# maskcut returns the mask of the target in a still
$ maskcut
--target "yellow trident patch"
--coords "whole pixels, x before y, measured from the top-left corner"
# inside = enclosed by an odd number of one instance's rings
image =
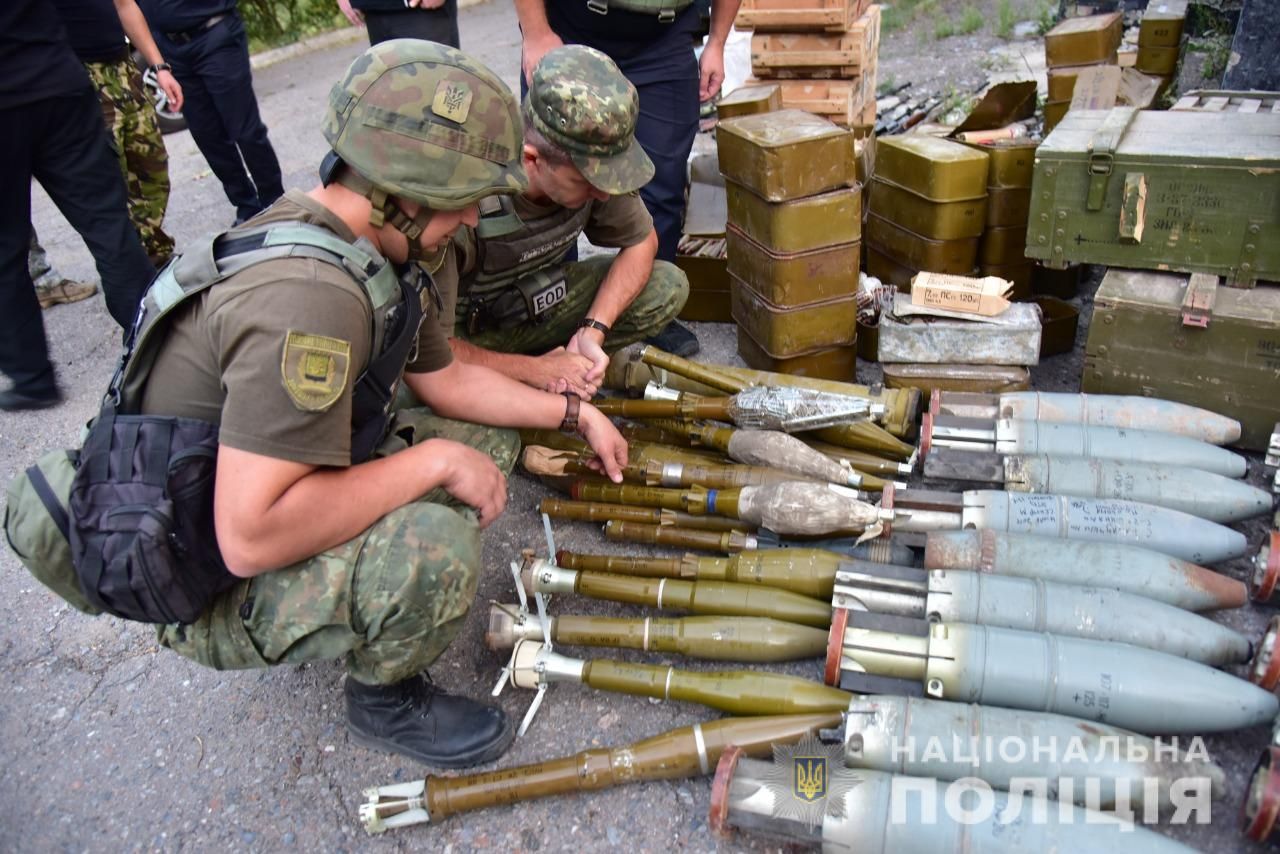
[[[295,406],[302,411],[325,411],[339,399],[346,386],[349,371],[350,343],[341,339],[297,332],[290,330],[287,334],[281,366],[283,384]]]
[[[441,81],[436,88],[432,103],[432,112],[441,117],[461,124],[465,122],[468,116],[473,97],[473,93],[470,87],[464,82],[446,79]]]
[[[794,793],[796,797],[808,802],[812,802],[825,798],[827,794],[827,758],[823,756],[794,756],[793,760],[794,772]]]

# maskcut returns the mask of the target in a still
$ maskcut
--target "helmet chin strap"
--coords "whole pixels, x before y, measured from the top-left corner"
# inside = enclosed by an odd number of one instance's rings
[[[429,261],[433,256],[427,253],[419,240],[435,211],[423,205],[412,218],[404,212],[395,199],[349,168],[340,169],[333,180],[350,190],[369,199],[371,203],[369,224],[378,230],[388,223],[407,237],[409,262]]]

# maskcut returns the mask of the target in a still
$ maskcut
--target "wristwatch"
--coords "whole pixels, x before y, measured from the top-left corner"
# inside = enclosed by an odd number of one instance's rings
[[[171,65],[168,63],[163,61],[158,63],[147,66],[147,70],[157,75],[160,71],[172,71]]]
[[[579,329],[589,328],[598,330],[607,336],[612,329],[609,325],[590,317],[584,317],[578,324]]]
[[[566,400],[566,407],[564,416],[559,428],[560,431],[566,433],[577,433],[578,429],[578,419],[581,403],[581,399],[574,392],[564,392],[562,393]]]

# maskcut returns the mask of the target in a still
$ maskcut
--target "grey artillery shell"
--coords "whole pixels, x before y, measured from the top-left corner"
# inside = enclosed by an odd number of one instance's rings
[[[1036,802],[1028,796],[994,792],[990,811],[960,817],[945,808],[947,782],[908,778],[865,769],[845,772],[853,784],[845,796],[841,818],[829,813],[815,826],[793,810],[784,818],[775,810],[777,763],[741,758],[742,752],[730,748],[722,755],[713,785],[710,824],[722,836],[731,828],[761,832],[769,837],[792,841],[833,854],[936,854],[941,851],[962,851],[968,854],[1025,854],[1029,852],[1095,852],[1122,851],[1126,854],[1169,854],[1196,850],[1142,827],[1130,827],[1083,808],[1044,801]]]
[[[1005,454],[1044,454],[1052,456],[1073,456],[1116,459],[1184,466],[1236,478],[1243,477],[1247,471],[1247,463],[1244,457],[1213,445],[1184,437],[1151,431],[1022,420],[1000,419],[996,424],[996,451]]]
[[[1054,393],[1030,391],[1000,394],[998,417],[1060,423],[1073,423],[1173,433],[1217,445],[1231,444],[1240,438],[1241,426],[1238,421],[1201,408],[1171,401],[1128,395]]]
[[[1280,699],[1250,682],[1195,662],[1164,653],[1116,643],[957,623],[931,626],[925,677],[926,693],[936,698],[1059,713],[1102,722],[1153,735],[1164,734],[1220,732],[1267,723],[1280,711]]]
[[[1012,493],[990,490],[965,491],[961,526],[965,528],[990,528],[1000,531],[1037,534],[1065,539],[1128,544],[1150,548],[1187,561],[1211,564],[1243,556],[1249,547],[1242,533],[1179,511],[1124,500],[1072,498],[1057,495]]]
[[[1080,804],[1086,800],[1086,780],[1095,779],[1101,782],[1096,806],[1103,809],[1115,806],[1117,791],[1128,793],[1127,802],[1136,809],[1146,804],[1144,781],[1155,780],[1157,803],[1162,810],[1170,805],[1170,786],[1178,779],[1206,777],[1216,798],[1223,795],[1226,773],[1214,763],[1184,756],[1166,758],[1152,739],[1113,727],[1061,715],[900,696],[872,695],[852,699],[846,716],[845,759],[847,766],[945,780],[975,777],[1006,791],[1014,778],[1045,778],[1048,782],[1048,797],[1058,800],[1060,780],[1074,781],[1060,792]],[[1047,756],[1033,754],[1034,745],[1053,745]],[[1108,752],[1107,744],[1118,745]]]
[[[1134,593],[1193,611],[1240,607],[1248,600],[1245,584],[1216,572],[1158,552],[1130,545],[1053,539],[1042,536],[984,530],[929,532],[923,562],[926,569],[950,569],[1042,579],[1062,583],[1111,588]]]
[[[946,623],[970,623],[1129,644],[1172,654],[1215,667],[1247,660],[1251,653],[1251,642],[1242,635],[1205,617],[1138,595],[1100,587],[1086,587],[1022,578],[994,576],[962,571],[931,570],[925,608],[928,618]]]
[[[1216,522],[1232,522],[1268,513],[1273,508],[1270,493],[1239,480],[1196,469],[1170,465],[1075,457],[1027,456],[1017,455],[1004,457],[1005,485],[1007,490],[1100,498],[1112,498],[1142,502],[1181,511]]]

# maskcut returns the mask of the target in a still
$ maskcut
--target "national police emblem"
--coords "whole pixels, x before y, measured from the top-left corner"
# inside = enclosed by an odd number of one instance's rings
[[[824,817],[842,818],[845,814],[845,797],[861,781],[857,774],[844,766],[841,744],[826,744],[810,735],[793,745],[774,745],[773,762],[766,783],[773,797],[772,813],[775,817],[798,819],[813,828],[822,824]]]

